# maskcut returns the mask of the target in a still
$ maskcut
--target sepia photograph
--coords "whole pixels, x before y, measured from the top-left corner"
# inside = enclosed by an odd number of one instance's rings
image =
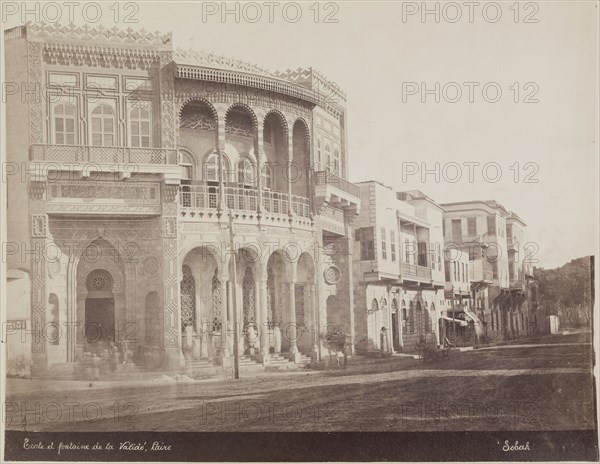
[[[598,462],[598,274],[594,267],[599,247],[599,1],[113,1],[1,1],[2,96],[0,166],[1,462]]]

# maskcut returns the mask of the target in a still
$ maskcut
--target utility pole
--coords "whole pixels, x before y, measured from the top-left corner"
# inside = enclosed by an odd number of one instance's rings
[[[234,341],[233,345],[234,367],[234,378],[239,380],[239,351],[238,347],[239,341],[239,330],[237,306],[237,268],[235,248],[233,226],[233,215],[230,210],[229,216],[230,244],[233,258],[232,271],[233,275],[231,280],[232,284],[232,308],[234,328]]]

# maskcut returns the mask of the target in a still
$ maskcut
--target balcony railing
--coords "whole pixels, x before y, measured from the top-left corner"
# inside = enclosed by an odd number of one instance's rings
[[[453,235],[446,237],[445,241],[455,243],[483,243],[483,236],[474,234],[469,234],[465,235]]]
[[[33,144],[31,147],[30,159],[33,161],[42,161],[88,163],[107,163],[169,165],[178,165],[178,151],[174,149],[154,148],[122,147],[114,147],[71,145]]]
[[[217,209],[220,191],[218,186],[198,185],[183,186],[179,194],[179,201],[182,208],[201,209]],[[242,211],[258,211],[258,189],[245,187],[224,187],[225,206],[230,209]],[[263,190],[263,211],[274,214],[288,215],[290,203],[288,193]],[[310,218],[310,204],[308,198],[292,195],[291,200],[291,206],[294,213],[302,218]]]
[[[360,197],[360,187],[334,174],[327,171],[316,171],[314,177],[316,185],[330,185],[339,189],[347,193],[356,197]]]
[[[511,279],[510,282],[510,288],[512,289],[516,289],[520,290],[523,289],[523,281],[520,279]]]
[[[430,267],[416,265],[407,263],[401,263],[401,273],[402,277],[418,277],[418,278],[431,280],[432,274]]]

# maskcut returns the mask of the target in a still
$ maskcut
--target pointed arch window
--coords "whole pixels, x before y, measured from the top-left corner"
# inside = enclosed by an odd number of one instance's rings
[[[91,130],[92,145],[97,146],[115,146],[115,114],[113,109],[109,105],[102,104],[93,109],[91,116]]]
[[[57,144],[73,145],[77,144],[76,117],[76,107],[72,104],[60,104],[54,107],[54,113],[53,117],[54,127],[54,143]]]

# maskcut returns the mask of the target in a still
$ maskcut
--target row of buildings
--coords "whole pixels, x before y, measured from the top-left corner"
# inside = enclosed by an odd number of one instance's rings
[[[177,369],[196,363],[227,365],[237,348],[245,361],[265,365],[274,362],[302,363],[324,356],[324,334],[340,331],[351,335],[355,352],[374,350],[412,351],[421,339],[443,344],[472,343],[474,338],[515,337],[535,331],[538,321],[533,271],[523,262],[524,222],[493,200],[440,205],[419,191],[397,192],[374,181],[353,183],[348,180],[346,97],[339,87],[311,68],[275,73],[235,59],[173,48],[171,34],[30,23],[5,31],[7,219],[6,249],[9,367],[36,375],[68,371],[90,355],[115,351],[119,363]]]

